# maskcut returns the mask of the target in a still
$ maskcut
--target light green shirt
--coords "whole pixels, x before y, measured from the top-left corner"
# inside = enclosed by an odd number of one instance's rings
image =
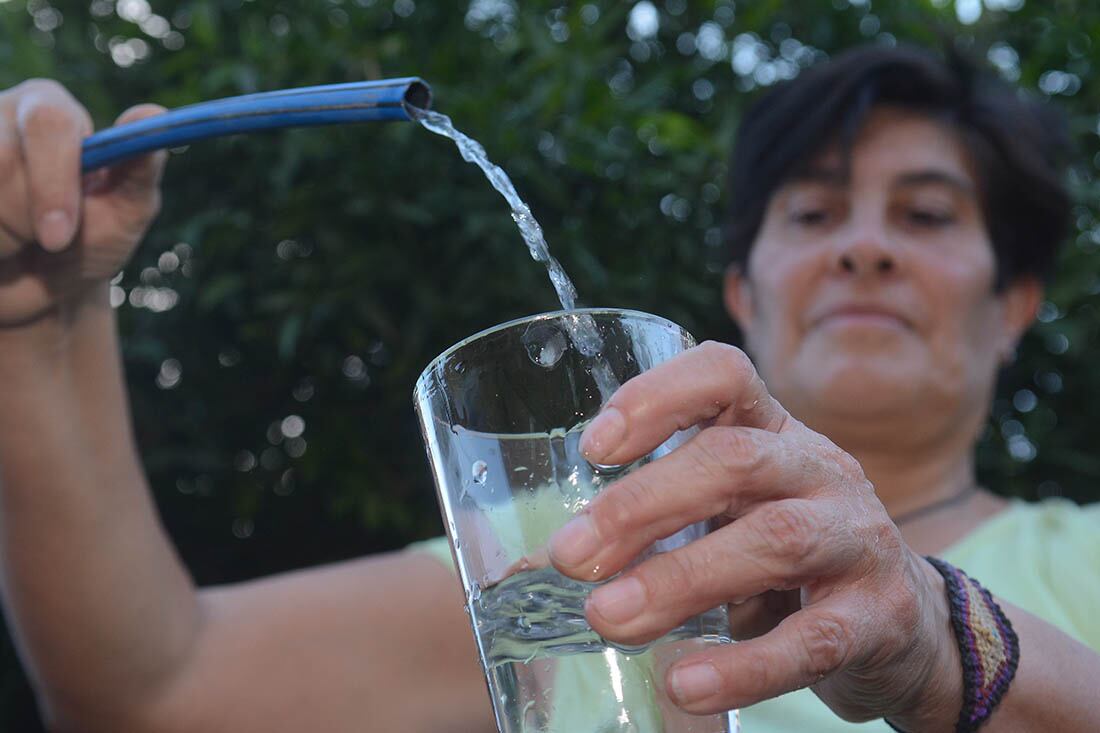
[[[1048,622],[1100,653],[1100,503],[1081,508],[1069,501],[1052,499],[1037,503],[1013,502],[1009,507],[939,555],[979,581],[996,596],[1023,609]],[[813,731],[817,733],[889,733],[890,728],[880,721],[852,725],[835,716],[810,690],[800,690],[744,709],[741,714],[744,733],[777,733],[781,731]],[[450,567],[454,567],[447,539],[443,537],[411,545],[409,549],[429,552]]]

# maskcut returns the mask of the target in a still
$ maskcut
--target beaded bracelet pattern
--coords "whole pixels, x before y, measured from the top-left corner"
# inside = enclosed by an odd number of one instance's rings
[[[1015,675],[1019,660],[1019,642],[1009,620],[987,590],[959,569],[937,558],[929,557],[924,558],[944,577],[949,605],[951,622],[961,656],[963,676],[963,705],[955,729],[956,733],[971,733],[977,730],[990,716],[1006,692]],[[895,730],[899,730],[891,722],[885,721]]]

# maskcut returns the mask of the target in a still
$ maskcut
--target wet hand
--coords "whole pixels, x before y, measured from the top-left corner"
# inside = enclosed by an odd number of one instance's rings
[[[723,526],[683,548],[649,558],[591,593],[587,608],[588,621],[598,633],[618,643],[637,644],[655,640],[695,614],[727,603],[735,645],[713,646],[671,666],[665,681],[675,701],[690,712],[705,713],[743,707],[808,685],[840,716],[852,721],[909,713],[914,706],[937,707],[935,719],[953,720],[951,692],[950,674],[959,675],[942,583],[935,570],[906,546],[856,460],[825,438],[795,420],[770,396],[747,356],[733,347],[707,342],[631,380],[618,390],[583,436],[582,449],[591,462],[622,465],[648,453],[679,430],[699,424],[701,431],[677,450],[621,478],[551,539],[551,560],[562,573],[583,580],[601,580],[623,571],[645,547],[695,522],[717,519]]]
[[[31,80],[0,93],[0,329],[29,323],[54,310],[54,306],[87,290],[89,285],[115,275],[136,247],[160,206],[159,182],[166,155],[162,152],[148,155],[82,177],[80,161],[82,140],[93,132],[89,113],[60,85],[50,80]],[[116,122],[130,122],[163,112],[163,107],[142,104],[125,112]]]

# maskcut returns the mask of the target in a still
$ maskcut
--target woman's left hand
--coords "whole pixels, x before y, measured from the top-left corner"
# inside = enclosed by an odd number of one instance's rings
[[[923,730],[950,728],[961,706],[961,669],[951,630],[942,578],[927,562],[907,547],[854,457],[791,417],[769,394],[746,354],[733,347],[707,342],[629,381],[618,390],[583,436],[582,449],[591,462],[622,465],[647,454],[678,430],[699,424],[703,429],[682,447],[616,481],[551,539],[552,563],[564,574],[583,580],[603,580],[621,571],[648,545],[693,523],[718,518],[725,525],[688,546],[647,559],[591,593],[586,610],[595,631],[613,641],[632,645],[654,640],[695,614],[727,603],[735,644],[715,646],[675,663],[665,680],[675,702],[692,713],[707,713],[742,707],[808,686],[838,715],[853,722],[888,716],[895,723]]]

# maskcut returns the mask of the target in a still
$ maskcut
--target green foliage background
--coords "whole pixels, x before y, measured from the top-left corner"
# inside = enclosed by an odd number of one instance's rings
[[[945,36],[987,58],[1033,93],[1057,98],[1071,114],[1080,160],[1071,177],[1079,202],[1075,229],[1041,317],[1005,377],[980,454],[983,481],[1007,495],[1097,498],[1100,469],[1091,406],[1100,394],[1100,314],[1100,211],[1096,208],[1098,135],[1100,5],[1072,0],[941,0],[937,2],[664,0],[650,3],[440,2],[405,0],[190,0],[0,0],[0,87],[34,76],[57,77],[88,106],[101,127],[130,105],[151,100],[170,107],[260,90],[418,74],[433,85],[437,109],[448,114],[510,173],[588,305],[627,306],[666,315],[702,338],[734,338],[718,297],[723,256],[717,234],[726,159],[738,114],[757,88],[858,41],[940,43]],[[167,169],[164,212],[119,282],[125,356],[140,447],[167,527],[199,583],[224,582],[403,545],[441,530],[410,398],[414,378],[432,357],[455,340],[502,320],[556,307],[545,273],[530,260],[501,200],[449,144],[414,125],[393,123],[281,132],[204,142],[174,156]],[[0,730],[32,730],[41,726],[10,643],[0,659]],[[643,21],[652,7],[660,23],[652,36]]]

